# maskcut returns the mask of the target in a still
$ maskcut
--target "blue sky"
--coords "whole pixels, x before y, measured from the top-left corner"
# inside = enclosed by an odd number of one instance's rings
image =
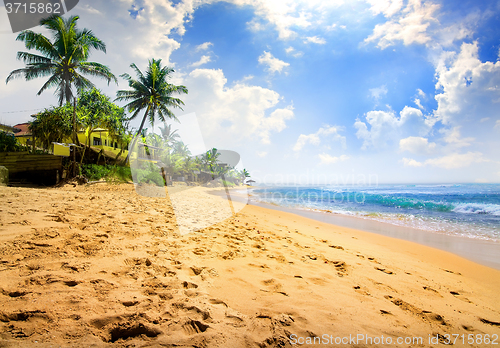
[[[314,1],[252,1],[248,0],[220,1],[109,1],[81,0],[71,13],[80,15],[79,26],[89,28],[107,44],[107,54],[95,53],[90,58],[108,65],[116,75],[131,71],[128,65],[134,61],[141,69],[146,67],[148,58],[160,58],[176,70],[171,82],[186,85],[189,90],[184,111],[175,111],[181,120],[183,114],[196,113],[206,146],[238,151],[251,174],[257,181],[343,184],[348,183],[393,183],[500,182],[500,45],[500,1],[422,1],[418,0]],[[0,122],[11,124],[28,121],[30,112],[56,103],[57,99],[48,91],[41,96],[35,96],[43,81],[16,81],[0,85]],[[0,42],[2,46],[0,76],[6,77],[10,71],[23,65],[15,59],[16,52],[25,48],[10,31],[5,9],[0,6]],[[111,96],[128,87],[121,78],[118,86],[95,81],[97,86]],[[138,127],[139,118],[132,125]]]

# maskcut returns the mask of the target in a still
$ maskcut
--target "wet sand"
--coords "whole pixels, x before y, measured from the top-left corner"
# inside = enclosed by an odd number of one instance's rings
[[[500,243],[484,240],[444,234],[445,233],[432,232],[406,227],[398,226],[387,223],[357,217],[353,217],[337,214],[306,210],[294,209],[250,201],[250,204],[270,209],[287,212],[305,217],[339,226],[360,230],[409,241],[450,252],[486,266],[500,270]]]

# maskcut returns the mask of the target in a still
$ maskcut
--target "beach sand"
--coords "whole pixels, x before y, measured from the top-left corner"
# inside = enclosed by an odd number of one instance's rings
[[[301,342],[311,342],[302,346],[330,346],[385,347],[389,337],[395,347],[437,347],[453,334],[460,335],[454,346],[482,347],[491,346],[491,339],[500,344],[500,271],[476,264],[450,253],[413,243],[316,221],[288,213],[248,205],[236,215],[209,227],[184,235],[180,235],[169,199],[143,197],[136,194],[133,185],[96,184],[45,189],[0,187],[0,347],[290,347]],[[421,343],[397,344],[398,337],[409,339],[423,338]],[[466,344],[473,337],[474,344]]]

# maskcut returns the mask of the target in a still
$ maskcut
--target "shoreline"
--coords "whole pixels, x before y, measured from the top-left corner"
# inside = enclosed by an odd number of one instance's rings
[[[291,208],[267,203],[252,201],[250,193],[248,205],[249,204],[275,210],[287,212],[320,221],[329,223],[333,225],[355,229],[408,241],[438,249],[444,251],[453,253],[472,261],[495,269],[500,270],[500,243],[493,241],[471,238],[463,236],[450,235],[442,233],[418,229],[410,227],[391,224],[387,222],[365,219],[361,217],[330,213],[306,209]]]
[[[449,252],[479,264],[498,270],[500,270],[500,243],[493,241],[479,239],[475,239],[463,236],[450,235],[442,233],[418,229],[410,227],[391,224],[387,222],[365,219],[361,217],[330,213],[308,209],[291,208],[268,203],[253,201],[251,191],[248,193],[248,204],[279,211],[286,212],[318,221],[325,222],[338,227],[345,227],[358,230],[411,242],[437,249],[441,251]],[[210,193],[223,196],[223,191],[214,190]],[[233,192],[230,196],[237,198],[243,196]],[[257,190],[259,187],[251,187]]]
[[[278,347],[292,347],[291,337],[320,337],[325,334],[341,337],[362,335],[392,337],[425,337],[420,347],[436,347],[426,338],[456,334],[483,337],[497,334],[500,323],[500,304],[497,299],[500,286],[500,271],[473,262],[451,253],[411,242],[319,221],[291,213],[248,204],[235,215],[185,235],[178,232],[176,212],[168,198],[139,196],[132,185],[67,185],[60,188],[41,189],[0,187],[0,196],[5,203],[0,209],[0,344],[10,347],[114,347],[133,346]],[[208,193],[189,203],[202,211],[209,205],[217,206],[224,200]],[[358,346],[367,346],[366,342],[358,342]],[[370,346],[382,348],[384,343]]]

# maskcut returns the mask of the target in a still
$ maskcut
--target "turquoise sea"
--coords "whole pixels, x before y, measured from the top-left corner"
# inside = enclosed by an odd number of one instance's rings
[[[356,186],[267,186],[251,189],[251,201],[260,202],[296,209],[321,211],[327,214],[340,214],[354,216],[427,231],[490,241],[500,242],[500,184],[467,184],[405,185]]]

